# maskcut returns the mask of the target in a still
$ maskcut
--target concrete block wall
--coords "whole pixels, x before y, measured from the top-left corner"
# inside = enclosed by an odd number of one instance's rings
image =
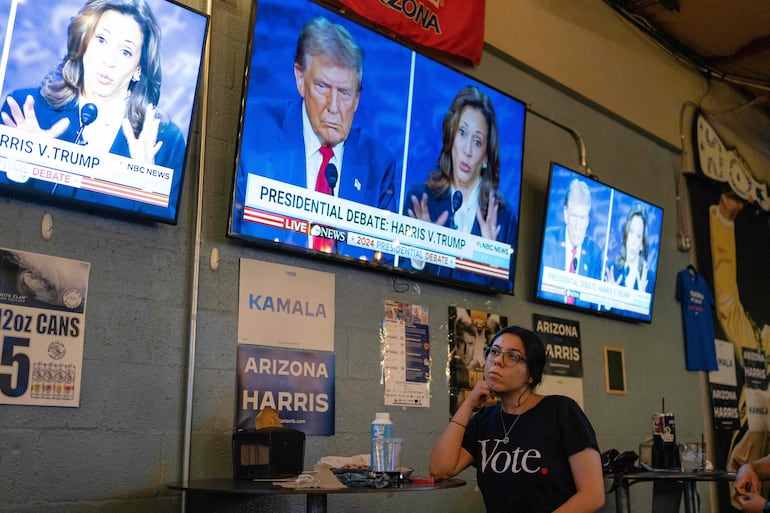
[[[634,450],[651,429],[650,414],[660,408],[661,397],[677,416],[677,434],[684,439],[699,439],[706,414],[701,407],[700,374],[686,372],[679,308],[674,298],[675,273],[688,264],[688,255],[677,252],[673,172],[679,164],[676,151],[490,50],[479,67],[467,73],[523,100],[542,116],[528,113],[515,296],[490,296],[421,281],[409,281],[407,292],[397,292],[390,275],[242,244],[226,237],[250,7],[248,0],[215,0],[212,21],[212,44],[205,132],[197,123],[191,145],[205,137],[201,248],[199,261],[193,259],[199,154],[195,153],[187,169],[179,225],[149,225],[0,196],[0,246],[91,261],[81,405],[74,409],[0,406],[0,513],[179,511],[181,494],[166,489],[166,483],[181,480],[189,331],[194,319],[196,343],[192,416],[191,478],[229,477],[231,473],[230,438],[234,424],[238,270],[240,257],[319,269],[336,274],[336,434],[329,437],[308,437],[304,464],[309,468],[322,456],[366,453],[368,427],[376,411],[390,411],[398,433],[405,437],[405,463],[426,474],[430,447],[449,419],[446,373],[448,305],[505,313],[511,322],[531,326],[533,312],[580,321],[584,372],[585,410],[595,425],[602,449]],[[533,304],[532,297],[549,162],[578,167],[578,154],[573,137],[547,120],[551,118],[574,128],[584,137],[592,170],[604,181],[664,207],[664,229],[653,324],[638,325],[602,319]],[[384,298],[429,306],[432,374],[430,408],[385,408],[377,359]],[[329,497],[329,510],[382,512],[418,509],[425,512],[484,511],[472,471],[464,472],[468,487],[441,492]],[[602,345],[624,347],[629,385],[626,397],[605,394]],[[276,512],[304,510],[303,497],[263,497],[251,504],[211,502],[224,510]],[[632,494],[633,511],[650,511],[649,493],[640,484]],[[40,237],[40,219],[45,211],[54,215],[55,235],[49,242]],[[199,266],[198,312],[190,312],[192,275]],[[216,247],[222,257],[217,271],[209,268],[209,254]],[[612,496],[604,511],[614,511]],[[709,507],[703,489],[704,511]]]

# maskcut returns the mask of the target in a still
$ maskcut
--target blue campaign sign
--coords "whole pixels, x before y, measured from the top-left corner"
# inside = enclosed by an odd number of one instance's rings
[[[238,428],[254,428],[254,419],[259,411],[267,407],[277,409],[283,427],[299,430],[308,435],[334,435],[334,352],[288,350],[279,348],[241,344],[238,348],[237,364]]]

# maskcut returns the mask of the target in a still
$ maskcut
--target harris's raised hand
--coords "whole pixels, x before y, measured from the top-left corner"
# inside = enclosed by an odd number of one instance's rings
[[[131,158],[147,163],[155,164],[155,157],[162,146],[163,142],[157,140],[160,123],[160,119],[157,115],[157,109],[152,105],[147,105],[142,129],[138,136],[135,136],[133,129],[128,119],[124,118],[122,125],[122,131],[127,141]]]
[[[7,98],[10,114],[6,112],[0,113],[3,123],[7,126],[13,127],[31,134],[41,135],[53,138],[60,136],[70,125],[69,119],[63,118],[55,122],[50,128],[46,129],[41,128],[34,110],[34,98],[30,95],[26,96],[23,106],[20,106],[16,100],[10,96]]]

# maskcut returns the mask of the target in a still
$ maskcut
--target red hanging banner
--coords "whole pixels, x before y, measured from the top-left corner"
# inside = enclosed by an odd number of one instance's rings
[[[356,14],[424,47],[444,52],[471,62],[475,65],[480,64],[484,40],[484,26],[485,0],[332,0],[332,2],[348,8]]]

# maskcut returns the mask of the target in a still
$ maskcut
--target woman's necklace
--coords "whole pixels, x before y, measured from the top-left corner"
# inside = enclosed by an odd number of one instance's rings
[[[505,423],[503,417],[503,413],[502,402],[500,405],[500,416],[501,424],[503,429],[504,437],[502,441],[505,445],[509,443],[509,435],[521,417],[524,412],[523,411],[517,415],[512,424],[509,428],[505,428]],[[522,405],[519,406],[523,408],[527,403],[531,395],[531,390],[526,399]]]
[[[504,435],[502,442],[505,444],[509,444],[509,435],[512,430],[520,418],[522,414],[517,415],[514,421],[510,427],[506,429],[505,424],[503,419],[502,408],[501,404],[500,414],[500,418],[503,429]]]

